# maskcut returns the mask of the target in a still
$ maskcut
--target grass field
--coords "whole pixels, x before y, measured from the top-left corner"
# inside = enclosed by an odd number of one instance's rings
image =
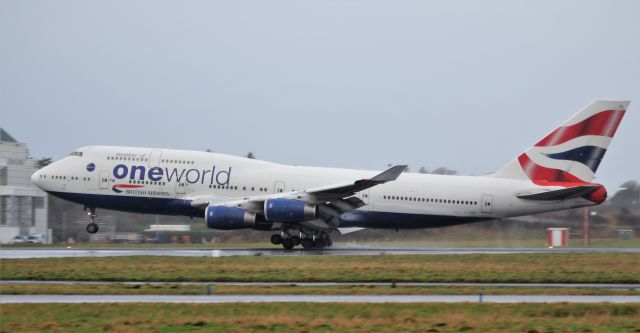
[[[640,279],[640,256],[636,253],[552,253],[548,254],[497,254],[419,255],[333,256],[282,256],[198,257],[156,257],[152,256],[134,257],[57,258],[35,259],[4,259],[0,261],[0,280],[75,280],[98,281],[254,281],[295,282],[304,281],[341,282],[494,282],[585,283],[638,283]]]
[[[395,286],[390,284],[383,286],[309,286],[283,285],[274,286],[228,285],[212,285],[211,290],[213,295],[276,295],[296,295],[300,294],[317,295],[476,295],[480,294],[489,295],[636,295],[640,296],[638,290],[626,289],[564,288],[496,287],[439,286]],[[5,295],[131,295],[208,295],[207,285],[183,285],[170,283],[162,285],[140,284],[135,285],[123,284],[101,285],[84,285],[80,284],[68,285],[32,285],[18,284],[0,285],[0,294]]]
[[[478,304],[474,303],[448,304],[334,304],[288,303],[252,304],[243,304],[50,304],[3,305],[0,332],[89,332],[104,331],[127,332],[191,332],[196,331],[219,332],[448,332],[527,332],[531,333],[556,332],[640,332],[640,304]]]

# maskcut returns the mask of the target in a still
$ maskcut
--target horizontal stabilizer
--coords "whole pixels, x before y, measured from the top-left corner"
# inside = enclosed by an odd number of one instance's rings
[[[534,200],[562,200],[584,196],[596,191],[602,186],[600,185],[581,185],[583,186],[578,186],[556,190],[547,191],[533,194],[527,194],[517,195],[517,197],[521,199]]]

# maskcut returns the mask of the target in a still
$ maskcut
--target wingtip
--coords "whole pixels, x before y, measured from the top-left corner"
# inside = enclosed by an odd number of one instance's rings
[[[396,165],[379,174],[372,178],[370,179],[373,181],[377,181],[384,182],[396,180],[406,169],[409,165]]]

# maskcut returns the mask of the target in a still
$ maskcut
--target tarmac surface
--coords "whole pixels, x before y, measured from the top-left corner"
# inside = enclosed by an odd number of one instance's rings
[[[253,303],[276,302],[349,303],[421,303],[444,302],[449,303],[472,302],[501,303],[519,303],[523,302],[530,303],[598,303],[602,302],[615,303],[640,303],[640,296],[572,296],[512,295],[469,295],[465,296],[457,295],[434,295],[430,296],[416,295],[214,295],[210,296],[202,295],[2,295],[0,299],[0,304],[25,303],[155,303]]]
[[[551,249],[545,248],[428,248],[364,247],[351,248],[347,247],[337,247],[321,250],[288,250],[275,247],[271,248],[244,248],[210,249],[158,248],[105,248],[85,249],[63,248],[0,248],[0,259],[35,258],[70,257],[98,257],[121,256],[184,256],[207,257],[242,256],[254,256],[258,255],[271,256],[331,255],[368,255],[391,254],[491,254],[536,253],[606,253],[617,252],[640,253],[640,248],[555,248]]]

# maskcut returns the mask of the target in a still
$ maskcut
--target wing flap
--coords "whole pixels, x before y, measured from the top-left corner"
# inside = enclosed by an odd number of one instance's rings
[[[365,228],[355,227],[350,227],[346,228],[337,228],[337,229],[342,235],[363,230],[365,230]]]

